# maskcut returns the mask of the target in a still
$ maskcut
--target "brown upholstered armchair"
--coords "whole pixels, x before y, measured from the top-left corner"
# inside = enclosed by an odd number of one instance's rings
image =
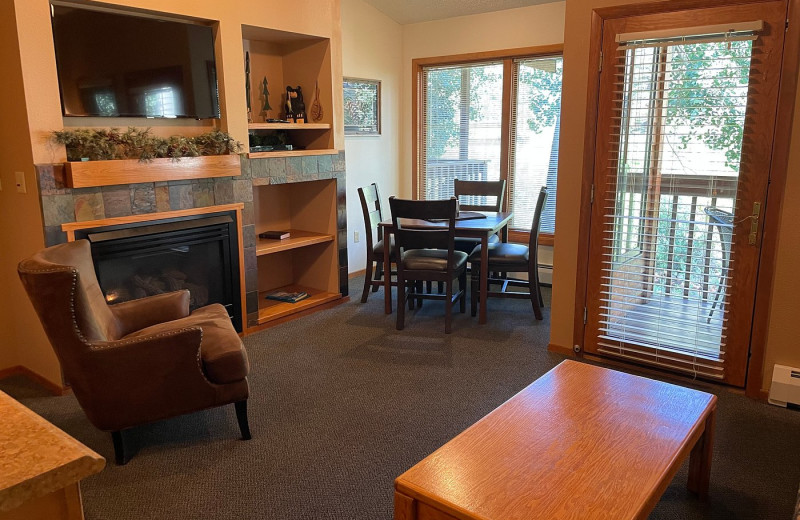
[[[19,263],[18,272],[77,399],[91,422],[99,429],[112,432],[117,464],[124,464],[128,461],[122,433],[127,428],[203,409],[234,403],[243,439],[250,439],[246,404],[249,393],[247,377],[249,369],[247,354],[223,307],[217,303],[189,312],[189,292],[184,290],[108,306],[103,296],[95,274],[89,242],[81,240],[48,248]]]

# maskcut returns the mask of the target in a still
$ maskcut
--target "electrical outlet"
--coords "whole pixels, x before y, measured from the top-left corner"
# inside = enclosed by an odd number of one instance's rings
[[[15,172],[15,179],[17,192],[21,193],[25,193],[28,191],[26,190],[25,173],[23,172]]]
[[[360,239],[359,232],[360,231],[354,231],[354,243],[358,243]]]

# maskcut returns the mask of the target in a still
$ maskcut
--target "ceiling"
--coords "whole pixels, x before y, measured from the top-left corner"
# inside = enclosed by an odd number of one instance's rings
[[[400,24],[407,24],[441,19],[460,16],[490,12],[553,2],[559,0],[364,0]]]

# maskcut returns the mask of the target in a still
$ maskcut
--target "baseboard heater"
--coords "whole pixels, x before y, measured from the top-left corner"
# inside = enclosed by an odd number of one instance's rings
[[[785,407],[789,404],[800,406],[800,369],[792,367],[776,364],[774,367],[773,376],[768,399],[769,403],[775,405]]]

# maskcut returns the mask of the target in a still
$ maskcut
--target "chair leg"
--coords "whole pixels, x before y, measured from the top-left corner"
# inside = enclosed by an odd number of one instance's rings
[[[398,276],[397,285],[397,307],[396,330],[403,330],[404,326],[405,309],[406,280],[401,280]]]
[[[123,436],[123,432],[121,431],[115,431],[111,433],[115,454],[115,458],[116,464],[121,466],[127,464],[130,459],[130,454],[126,452],[124,440]]]
[[[373,271],[373,262],[371,258],[368,258],[366,267],[363,291],[361,299],[361,303],[366,303],[368,297],[369,291],[372,285]]]
[[[383,262],[376,262],[376,270],[374,276],[374,281],[381,281],[383,278],[384,269],[383,266]],[[377,292],[380,286],[377,285],[373,285],[372,292]]]
[[[467,275],[465,270],[459,277],[459,290],[461,291],[460,302],[460,313],[466,313],[466,297],[468,289],[467,284]]]
[[[538,268],[536,264],[534,264],[529,267],[528,275],[529,279],[528,281],[530,298],[536,320],[542,320],[543,318],[541,307],[541,296],[539,292],[538,279],[537,274]]]
[[[471,316],[474,317],[477,315],[477,310],[479,289],[478,282],[479,284],[478,275],[473,267],[470,277],[471,292],[470,296]]]
[[[451,333],[452,311],[452,304],[453,280],[446,282],[445,317],[445,333],[447,334]]]
[[[441,294],[444,292],[443,282],[438,282],[438,293]]]
[[[238,423],[242,436],[242,440],[250,440],[251,438],[247,413],[247,399],[241,401],[235,402],[235,409]]]
[[[423,293],[423,282],[419,280],[416,284],[415,291],[419,294]],[[421,309],[423,305],[423,298],[419,297],[421,298],[417,298],[417,309]]]

